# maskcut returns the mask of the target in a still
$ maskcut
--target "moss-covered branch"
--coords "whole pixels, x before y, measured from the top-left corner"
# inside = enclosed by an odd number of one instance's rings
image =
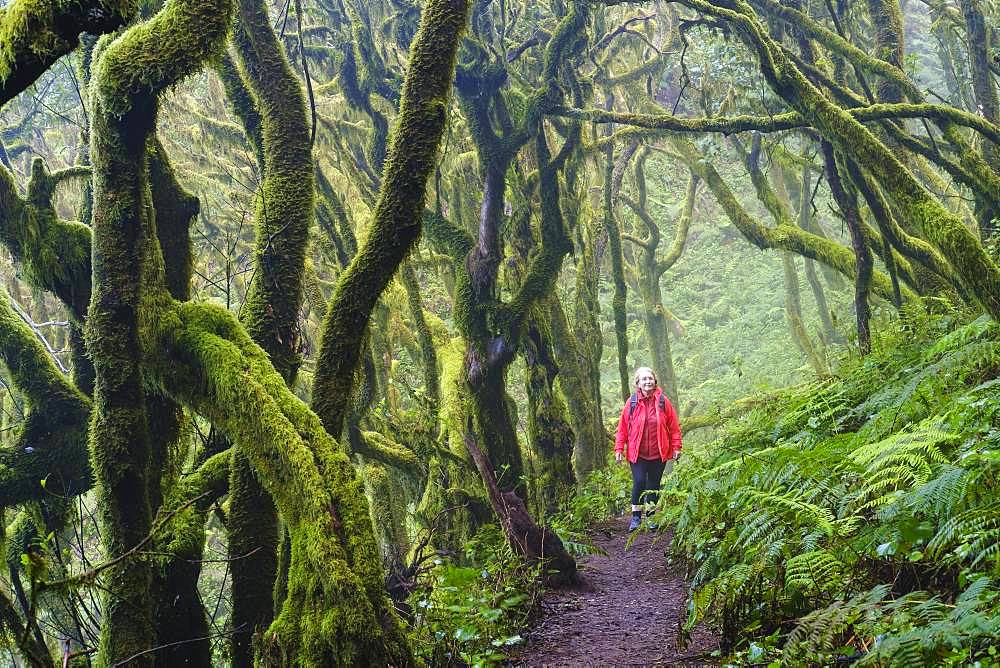
[[[797,112],[789,112],[767,116],[739,115],[725,117],[686,118],[667,114],[649,114],[618,112],[596,109],[578,109],[566,107],[555,107],[546,110],[548,114],[600,123],[610,123],[671,132],[688,133],[714,132],[726,135],[751,131],[771,133],[806,127],[811,124]],[[984,118],[947,105],[924,103],[881,103],[844,110],[858,121],[863,123],[879,121],[924,118],[940,122],[949,122],[971,128],[993,143],[1000,145],[1000,127]]]
[[[54,293],[67,307],[77,322],[83,321],[90,298],[91,268],[91,231],[86,225],[60,220],[57,215],[52,200],[57,184],[65,179],[60,172],[50,173],[41,158],[34,158],[26,198],[19,195],[11,174],[0,166],[0,241],[24,267],[27,280],[37,287]]]
[[[90,488],[92,480],[87,447],[87,439],[91,402],[61,373],[36,335],[10,306],[6,292],[0,289],[0,360],[9,370],[12,381],[27,401],[28,413],[16,436],[12,447],[0,449],[0,507],[9,507],[50,496],[72,496]]]
[[[695,174],[691,174],[688,183],[681,213],[677,220],[675,234],[670,246],[665,254],[656,264],[655,270],[658,279],[675,264],[682,254],[686,243],[693,214],[694,205],[700,181]]]
[[[291,392],[264,352],[226,311],[207,304],[176,304],[162,314],[149,349],[149,372],[171,396],[190,406],[226,432],[232,442],[244,452],[283,516],[292,541],[288,593],[280,613],[262,639],[263,662],[311,666],[373,664],[411,665],[412,661],[402,632],[383,592],[384,577],[363,489],[343,449],[327,433],[317,417]]]
[[[433,168],[444,128],[459,38],[467,22],[468,3],[438,1],[424,7],[420,28],[411,51],[399,114],[394,125],[371,229],[365,242],[341,276],[325,317],[313,393],[315,408],[332,434],[339,434],[343,427],[345,413],[370,316],[377,300],[418,238],[422,221],[427,180]]]
[[[407,475],[414,475],[426,466],[413,450],[405,447],[382,434],[372,431],[360,431],[354,447],[357,453],[393,467]]]
[[[893,153],[851,115],[825,98],[780,51],[744,0],[735,0],[732,8],[720,6],[706,0],[681,0],[692,9],[726,20],[757,55],[763,75],[772,89],[805,118],[841,153],[850,155],[884,186],[902,213],[926,239],[937,247],[959,274],[966,289],[985,310],[995,317],[1000,317],[1000,269],[958,217],[947,209],[919,184]]]
[[[81,32],[97,35],[112,32],[121,27],[135,14],[138,3],[132,0],[15,0],[0,10],[0,107],[29,86],[60,58],[77,47]]]
[[[674,145],[690,169],[705,182],[731,221],[749,242],[762,249],[778,249],[787,250],[815,260],[833,268],[853,281],[856,273],[854,256],[851,250],[833,241],[811,233],[793,225],[780,225],[770,228],[766,227],[744,209],[729,187],[711,164],[705,160],[691,143],[681,139],[676,139]],[[872,290],[886,300],[892,300],[893,291],[890,279],[881,272],[875,271],[872,280]],[[902,293],[906,301],[916,300],[918,295],[907,289]]]

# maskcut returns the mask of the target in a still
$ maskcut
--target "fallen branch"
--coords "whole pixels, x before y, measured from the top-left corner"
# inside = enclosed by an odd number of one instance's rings
[[[464,439],[467,448],[485,485],[491,505],[512,548],[531,562],[545,562],[547,566],[545,578],[548,584],[565,585],[578,583],[579,577],[575,560],[566,550],[558,536],[547,526],[540,527],[530,516],[523,501],[513,491],[503,492],[499,489],[491,464],[472,437],[470,424]]]

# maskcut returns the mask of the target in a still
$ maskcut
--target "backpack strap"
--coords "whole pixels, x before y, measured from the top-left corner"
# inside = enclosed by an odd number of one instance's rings
[[[630,396],[628,407],[628,415],[630,420],[638,402],[638,394],[635,393]],[[666,400],[665,395],[661,392],[658,402],[659,408],[661,413],[665,413]]]

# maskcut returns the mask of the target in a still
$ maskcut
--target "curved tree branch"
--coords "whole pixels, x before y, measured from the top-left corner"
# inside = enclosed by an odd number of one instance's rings
[[[439,0],[424,7],[420,31],[411,52],[399,115],[392,131],[380,190],[370,234],[341,276],[325,316],[313,392],[315,409],[331,433],[339,434],[343,427],[345,414],[369,319],[376,302],[397,269],[418,239],[423,215],[427,180],[434,166],[445,123],[459,36],[465,28],[469,4],[464,0]]]
[[[138,3],[133,0],[99,0],[66,2],[62,0],[15,0],[0,10],[0,107],[27,88],[60,58],[77,47],[80,33],[102,34],[114,32],[134,16]]]

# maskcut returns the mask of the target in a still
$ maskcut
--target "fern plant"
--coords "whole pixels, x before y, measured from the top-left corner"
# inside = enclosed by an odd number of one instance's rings
[[[995,643],[1000,609],[992,578],[1000,576],[1000,504],[994,495],[1000,473],[1000,378],[1000,327],[981,317],[963,325],[948,317],[911,315],[906,328],[890,334],[879,353],[843,364],[841,375],[754,399],[752,408],[730,422],[719,438],[696,448],[668,481],[661,513],[675,528],[673,550],[692,566],[688,627],[706,619],[718,624],[728,650],[759,646],[783,635],[785,665],[823,665],[846,660],[874,666],[933,665],[977,660]]]

